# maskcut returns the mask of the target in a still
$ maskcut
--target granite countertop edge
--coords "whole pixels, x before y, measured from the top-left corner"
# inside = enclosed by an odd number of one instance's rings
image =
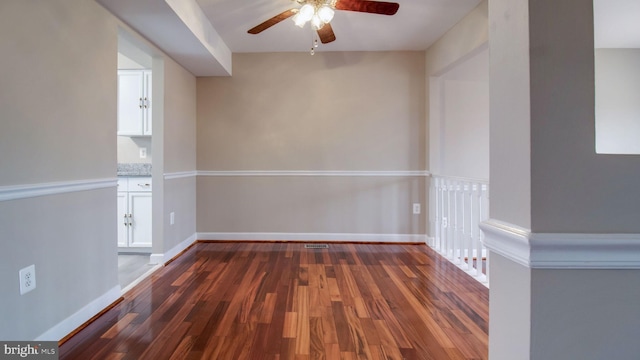
[[[122,177],[146,177],[151,176],[152,167],[150,163],[117,163],[117,176]]]

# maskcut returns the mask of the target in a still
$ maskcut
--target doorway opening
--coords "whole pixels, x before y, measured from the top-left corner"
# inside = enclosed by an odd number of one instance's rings
[[[153,271],[155,266],[150,263],[153,241],[153,204],[152,197],[153,191],[152,170],[154,154],[152,150],[153,134],[153,94],[152,90],[153,78],[153,56],[144,44],[123,29],[119,29],[118,38],[117,99],[117,173],[118,179],[117,202],[117,216],[118,276],[121,288],[127,290]]]

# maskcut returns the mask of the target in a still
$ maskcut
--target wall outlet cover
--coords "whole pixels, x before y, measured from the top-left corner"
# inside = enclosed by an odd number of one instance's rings
[[[31,265],[24,268],[19,271],[20,285],[20,294],[22,295],[35,289],[36,285],[36,280],[35,265]]]
[[[170,214],[170,225],[174,225],[175,221],[175,214],[176,213],[172,212]]]
[[[417,214],[416,215],[421,213],[421,204],[419,203],[414,203],[413,206],[413,214]]]

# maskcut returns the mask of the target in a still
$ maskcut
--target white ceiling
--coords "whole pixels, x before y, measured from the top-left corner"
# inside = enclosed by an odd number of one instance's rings
[[[197,76],[227,76],[231,74],[231,52],[308,52],[314,36],[308,25],[303,29],[296,27],[291,20],[286,20],[257,35],[247,34],[248,29],[285,10],[296,6],[296,2],[287,0],[96,0],[106,8]],[[389,16],[338,10],[332,24],[337,40],[329,44],[321,45],[317,51],[376,51],[425,50],[478,4],[481,0],[395,0],[401,5],[396,15]],[[596,48],[640,48],[640,0],[594,0],[594,42]]]
[[[247,34],[247,30],[273,16],[298,5],[291,0],[95,0],[106,8],[197,76],[223,76],[231,74],[231,52],[309,52],[314,34],[307,25],[301,30],[288,19],[256,35]],[[336,36],[336,41],[321,45],[316,51],[380,51],[425,50],[476,6],[482,0],[396,0],[400,5],[398,12],[392,16],[346,11],[337,11],[331,23]]]
[[[346,11],[337,11],[331,25],[336,36],[336,41],[320,46],[319,51],[382,51],[405,50],[424,50],[440,37],[478,4],[481,0],[389,0],[400,3],[399,11],[392,16]],[[247,30],[264,21],[288,9],[301,6],[291,0],[196,0],[210,21],[232,52],[292,52],[309,51],[314,33],[308,23],[303,29],[297,28],[289,18],[257,35],[248,34]]]

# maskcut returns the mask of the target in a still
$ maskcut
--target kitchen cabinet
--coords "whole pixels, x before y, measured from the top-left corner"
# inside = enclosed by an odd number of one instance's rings
[[[121,136],[152,136],[152,111],[151,107],[152,95],[152,74],[150,70],[118,70],[118,77],[117,119],[118,128],[117,134]]]
[[[151,177],[118,178],[117,207],[118,224],[117,239],[119,248],[132,248],[151,247],[152,243],[152,186]]]

